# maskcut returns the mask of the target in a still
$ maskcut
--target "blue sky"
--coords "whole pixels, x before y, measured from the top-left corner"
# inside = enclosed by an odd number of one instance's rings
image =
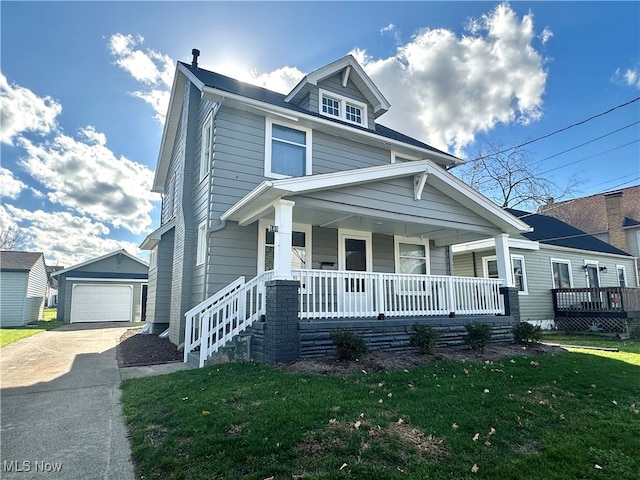
[[[352,52],[391,103],[391,109],[379,122],[466,158],[472,158],[480,142],[488,140],[509,147],[553,132],[638,98],[640,94],[640,2],[73,2],[4,2],[0,3],[1,26],[0,227],[20,226],[26,249],[43,251],[49,264],[71,265],[122,247],[141,256],[136,245],[159,224],[159,200],[148,191],[157,158],[168,94],[176,60],[191,61],[191,48],[201,49],[200,66],[286,93],[301,76]],[[539,172],[562,188],[572,177],[580,181],[577,197],[640,183],[639,100],[588,122],[527,146],[529,158]],[[600,140],[574,148],[604,135]]]

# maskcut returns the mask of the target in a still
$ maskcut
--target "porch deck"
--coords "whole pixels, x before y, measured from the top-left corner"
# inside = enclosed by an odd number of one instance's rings
[[[500,291],[502,280],[468,277],[393,274],[351,271],[317,270],[292,270],[293,278],[301,283],[298,289],[298,319],[308,321],[374,318],[380,320],[387,318],[428,317],[452,318],[458,316],[488,316],[505,315],[505,306],[503,296]],[[273,271],[268,271],[246,282],[241,278],[186,313],[185,338],[185,362],[192,351],[200,350],[200,367],[206,359],[266,314],[265,283],[274,277]]]
[[[618,287],[602,287],[598,288],[568,288],[552,290],[554,314],[558,327],[564,330],[595,330],[628,333],[630,326],[628,319],[632,322],[640,322],[640,288]]]

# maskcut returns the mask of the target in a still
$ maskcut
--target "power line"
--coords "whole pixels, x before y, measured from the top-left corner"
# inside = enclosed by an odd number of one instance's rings
[[[531,166],[538,164],[542,162],[558,156],[576,149],[602,139],[626,129],[636,125],[640,123],[640,121],[635,121],[637,122],[632,123],[603,135],[588,141],[581,144],[539,160],[530,163],[530,167]]]
[[[560,166],[540,173],[539,175],[543,175],[566,167],[595,157],[605,154],[636,143],[640,142],[640,138],[622,145],[617,146],[605,151],[589,156],[583,158],[566,164]]]
[[[493,153],[489,155],[483,156],[470,160],[472,162],[483,160],[494,155],[497,155],[509,152],[538,141],[548,138],[552,136],[588,122],[595,119],[608,114],[618,109],[629,105],[640,100],[640,96],[622,104],[616,106],[598,114],[593,115],[581,121],[562,128],[545,135],[521,143],[512,147]]]

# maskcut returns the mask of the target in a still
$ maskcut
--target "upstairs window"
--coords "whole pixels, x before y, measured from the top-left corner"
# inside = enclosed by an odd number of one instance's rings
[[[327,96],[322,96],[322,113],[333,116],[340,117],[340,101],[334,99]]]
[[[311,130],[297,126],[296,127],[274,122],[267,118],[266,133],[266,141],[265,176],[275,178],[298,177],[311,174]]]
[[[212,116],[210,115],[204,125],[202,130],[201,145],[201,157],[199,175],[199,181],[203,180],[209,173],[211,166],[212,149],[213,127]]]
[[[617,265],[616,268],[617,275],[618,279],[618,283],[620,287],[625,287],[627,286],[627,282],[626,271],[625,266],[621,265]]]
[[[359,125],[366,126],[367,108],[365,104],[356,101],[331,92],[319,89],[320,102],[320,113],[343,120],[350,123]]]

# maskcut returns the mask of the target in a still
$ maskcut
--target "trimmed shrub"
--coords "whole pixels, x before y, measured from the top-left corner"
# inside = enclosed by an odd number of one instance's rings
[[[338,358],[342,360],[356,360],[368,352],[368,348],[363,338],[356,335],[351,330],[341,329],[331,331],[330,337],[335,346],[336,346]]]
[[[465,328],[468,334],[463,337],[465,344],[469,345],[471,349],[476,350],[483,349],[490,342],[491,336],[491,328],[489,324],[473,322],[465,325]]]
[[[514,339],[517,343],[524,344],[531,342],[539,342],[542,337],[542,331],[539,326],[535,326],[530,323],[526,322],[519,322],[514,326],[512,331],[514,336]]]
[[[426,325],[414,324],[412,328],[413,332],[410,337],[409,341],[409,345],[418,349],[421,354],[425,355],[434,353],[437,342],[441,336],[432,326]]]

